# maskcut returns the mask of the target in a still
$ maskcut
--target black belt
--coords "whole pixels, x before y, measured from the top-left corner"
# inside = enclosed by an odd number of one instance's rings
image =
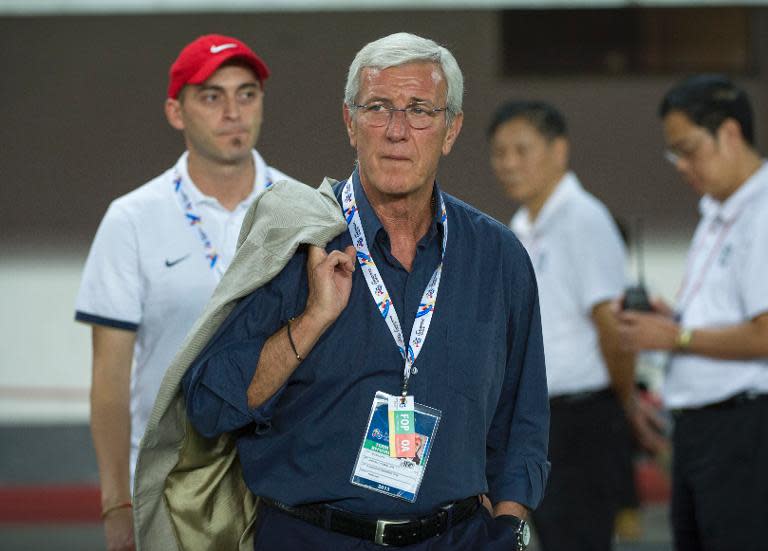
[[[400,547],[415,544],[440,534],[474,514],[479,505],[479,497],[473,496],[444,507],[433,514],[412,520],[406,519],[400,520],[374,519],[335,508],[326,504],[313,504],[293,507],[262,497],[259,502],[319,527],[361,539],[372,541],[379,545]]]
[[[749,403],[756,401],[768,400],[768,394],[763,394],[752,391],[746,391],[734,395],[724,400],[718,402],[707,404],[697,407],[672,409],[671,413],[675,416],[686,413],[711,410],[726,409]]]
[[[550,398],[549,402],[551,406],[572,405],[598,399],[603,399],[615,396],[614,392],[610,387],[598,390],[586,391],[567,394],[558,395]]]

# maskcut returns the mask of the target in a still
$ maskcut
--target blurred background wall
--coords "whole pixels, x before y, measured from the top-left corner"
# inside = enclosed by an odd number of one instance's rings
[[[24,247],[46,243],[79,247],[88,243],[109,201],[167,168],[183,148],[179,135],[166,124],[162,111],[168,68],[181,46],[198,35],[214,31],[236,35],[255,47],[275,71],[266,88],[266,118],[259,148],[271,162],[310,184],[319,182],[324,175],[346,177],[353,159],[341,122],[341,99],[346,69],[357,50],[366,42],[394,31],[406,30],[432,37],[452,49],[466,74],[465,125],[457,149],[440,167],[444,187],[504,221],[512,210],[490,177],[484,131],[492,108],[505,98],[535,96],[557,103],[569,118],[573,143],[573,165],[586,184],[622,218],[645,214],[652,229],[687,230],[696,217],[693,194],[675,179],[672,169],[661,160],[660,128],[655,111],[663,91],[699,62],[694,53],[679,52],[681,70],[645,67],[631,56],[653,57],[654,52],[639,52],[611,37],[612,27],[626,24],[621,16],[638,10],[521,11],[485,10],[225,13],[19,17],[0,17],[0,142],[3,148],[2,222],[7,243]],[[730,9],[680,9],[679,32],[697,33],[699,40],[724,59],[703,67],[739,67],[726,54],[749,57],[744,75],[734,75],[749,90],[760,113],[768,83],[760,70],[768,32],[768,9],[742,7],[736,13],[753,39],[750,48],[763,47],[743,54],[744,44],[728,45],[735,38],[727,27]],[[720,26],[710,40],[697,24],[696,13],[711,11]],[[557,33],[563,43],[552,43],[548,51],[532,41],[547,32]],[[760,117],[757,134],[765,135],[765,119]],[[662,37],[645,48],[666,46]]]
[[[594,4],[558,3],[559,9],[533,9],[542,4],[447,2],[378,2],[376,9],[328,9],[328,3],[285,3],[271,2],[267,11],[258,11],[260,3],[202,4],[204,11],[184,11],[179,2],[132,2],[138,5],[173,7],[174,11],[143,13],[123,1],[113,13],[102,3],[78,2],[96,7],[79,14],[68,2],[0,2],[0,266],[0,427],[21,453],[0,453],[0,483],[30,476],[29,458],[53,435],[75,434],[87,459],[69,461],[73,477],[96,480],[86,427],[90,374],[89,329],[73,323],[73,305],[83,262],[97,226],[110,201],[167,169],[184,149],[180,135],[167,125],[162,110],[169,66],[182,46],[200,34],[215,32],[237,36],[254,47],[274,71],[266,87],[264,126],[258,149],[271,164],[314,186],[325,176],[346,178],[354,160],[340,117],[343,85],[349,63],[363,43],[403,29],[430,37],[452,49],[466,75],[465,124],[456,147],[442,164],[439,177],[444,189],[507,223],[515,207],[496,186],[489,167],[485,129],[494,106],[508,98],[541,98],[560,106],[570,122],[573,167],[586,187],[624,221],[644,217],[650,286],[671,300],[681,277],[684,250],[697,218],[697,199],[662,158],[663,143],[656,109],[663,92],[687,73],[704,70],[728,72],[751,93],[757,116],[758,145],[766,134],[765,103],[768,88],[768,8],[761,5],[708,7],[693,5],[671,8],[607,3],[608,9],[596,9]],[[48,430],[42,438],[16,438],[20,431]]]

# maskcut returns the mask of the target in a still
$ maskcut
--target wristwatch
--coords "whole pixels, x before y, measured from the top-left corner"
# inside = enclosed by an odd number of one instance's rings
[[[515,551],[525,551],[530,543],[531,536],[529,524],[525,520],[513,515],[506,514],[497,516],[496,519],[513,527],[516,535],[517,542]]]
[[[677,351],[683,352],[687,351],[690,347],[692,339],[693,333],[691,329],[680,328],[675,340],[675,347]]]

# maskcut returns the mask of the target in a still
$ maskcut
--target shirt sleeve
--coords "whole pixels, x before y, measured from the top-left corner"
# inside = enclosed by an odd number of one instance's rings
[[[507,333],[507,365],[501,395],[487,438],[487,473],[491,502],[514,501],[533,509],[537,507],[543,496],[550,468],[547,458],[549,433],[549,407],[537,287],[533,270],[526,256],[525,266],[516,268],[519,275],[512,279],[512,305]]]
[[[76,302],[75,319],[82,322],[136,331],[141,322],[142,316],[141,287],[138,242],[135,224],[127,210],[121,207],[119,202],[113,202],[107,211],[98,229],[86,262]]]
[[[744,255],[740,260],[737,272],[740,280],[741,298],[747,319],[752,319],[768,311],[768,285],[766,285],[766,274],[768,274],[768,229],[768,216],[764,207],[768,205],[768,201],[763,201],[758,209],[758,217],[754,226],[748,237],[750,241],[744,251]]]
[[[626,251],[617,226],[605,208],[595,208],[580,217],[573,225],[574,229],[569,245],[570,257],[577,283],[579,304],[582,312],[589,315],[595,306],[607,300],[611,300],[621,295],[626,284]]]
[[[301,272],[296,256],[272,282],[256,290],[237,305],[199,356],[193,361],[182,380],[182,387],[186,397],[188,417],[193,425],[203,436],[212,437],[252,425],[256,433],[264,433],[271,429],[271,419],[284,387],[280,389],[266,402],[257,408],[249,408],[247,401],[247,391],[256,369],[263,346],[270,336],[278,331],[294,313],[296,296],[304,294],[296,291],[301,286],[295,285],[293,294],[283,292],[286,279],[297,280]]]

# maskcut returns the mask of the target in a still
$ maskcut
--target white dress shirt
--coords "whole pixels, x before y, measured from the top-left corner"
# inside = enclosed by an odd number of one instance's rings
[[[685,275],[678,298],[678,309],[681,325],[689,329],[726,327],[746,322],[768,311],[768,163],[764,165],[723,203],[705,195],[700,202],[701,219],[698,225],[689,251]],[[768,358],[758,358],[747,360],[725,360],[689,354],[676,354],[671,357],[664,390],[665,403],[670,408],[696,407],[717,402],[744,391],[768,393]]]
[[[591,317],[593,308],[600,303],[620,296],[625,286],[626,250],[613,218],[602,203],[583,189],[575,175],[569,172],[564,176],[546,202],[532,224],[526,208],[518,209],[509,225],[528,251],[535,270],[539,291],[548,387],[550,396],[596,390],[609,386],[610,380],[599,345],[599,335]]]

